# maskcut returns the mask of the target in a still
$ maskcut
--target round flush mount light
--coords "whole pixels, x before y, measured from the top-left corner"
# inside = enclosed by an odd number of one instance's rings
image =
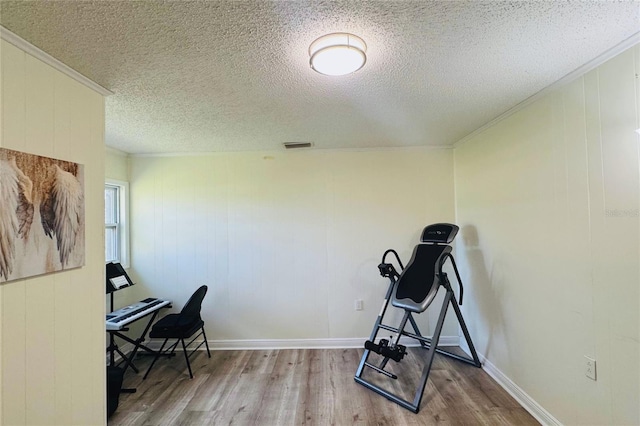
[[[333,76],[338,76],[352,73],[362,68],[366,61],[366,45],[363,39],[350,33],[331,33],[318,38],[309,46],[310,64],[311,68],[322,74]]]

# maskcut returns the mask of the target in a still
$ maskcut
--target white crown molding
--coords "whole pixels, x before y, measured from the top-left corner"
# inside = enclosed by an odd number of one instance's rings
[[[482,355],[478,354],[483,366],[483,370],[490,376],[504,389],[524,408],[539,422],[543,425],[561,426],[563,424],[547,411],[522,389],[503,373],[494,365]]]
[[[114,93],[101,86],[37,47],[28,42],[2,26],[0,26],[0,39],[1,39],[17,47],[32,56],[59,71],[78,82],[104,96],[109,96]]]
[[[453,144],[453,147],[456,148],[500,122],[528,106],[553,91],[575,80],[585,74],[591,71],[640,42],[640,31],[588,62],[521,102]]]
[[[282,149],[276,150],[252,151],[222,151],[200,152],[183,152],[161,153],[130,153],[129,156],[135,158],[173,157],[193,157],[214,156],[227,155],[252,154],[265,156],[284,155],[309,155],[321,153],[342,152],[360,152],[401,151],[432,150],[453,150],[453,145],[422,145],[420,146],[387,147],[351,148],[309,148],[293,150],[286,150]]]

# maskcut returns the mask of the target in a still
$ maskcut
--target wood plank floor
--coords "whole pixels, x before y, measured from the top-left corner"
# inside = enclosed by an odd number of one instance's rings
[[[136,375],[130,368],[125,375],[125,387],[138,387],[135,394],[121,394],[119,408],[109,420],[108,425],[300,425],[423,425],[440,424],[463,425],[538,425],[535,419],[529,414],[482,370],[440,355],[436,356],[419,412],[415,414],[354,382],[353,377],[363,351],[359,349],[302,349],[298,350],[213,351],[211,359],[201,350],[192,357],[194,379],[190,379],[181,352],[174,359],[160,359],[147,379],[143,381],[142,376],[151,359],[139,358],[136,363],[142,371]],[[423,349],[409,348],[406,358],[400,363],[389,362],[388,369],[396,371],[400,379],[394,381],[367,368],[364,378],[378,382],[394,393],[401,393],[405,399],[412,399],[422,370]]]

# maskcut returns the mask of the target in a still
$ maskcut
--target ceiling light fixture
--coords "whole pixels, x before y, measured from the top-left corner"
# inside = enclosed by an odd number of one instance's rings
[[[367,47],[363,39],[350,33],[331,33],[318,38],[309,46],[310,64],[311,68],[322,74],[333,76],[338,76],[352,73],[362,68],[366,61],[366,51]]]

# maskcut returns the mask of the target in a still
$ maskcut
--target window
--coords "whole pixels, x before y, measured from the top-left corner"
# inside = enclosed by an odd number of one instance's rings
[[[127,204],[128,183],[119,181],[110,180],[105,183],[105,258],[106,262],[120,262],[124,267],[128,267],[128,251]]]

